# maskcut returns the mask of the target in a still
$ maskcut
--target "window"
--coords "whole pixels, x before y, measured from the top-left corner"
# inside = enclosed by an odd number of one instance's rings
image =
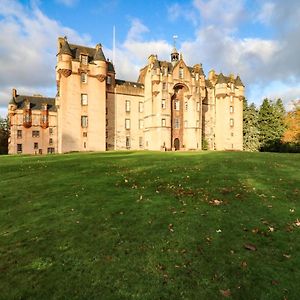
[[[38,143],[36,141],[34,144],[34,149],[38,149]]]
[[[162,84],[162,89],[165,90],[167,89],[167,84],[168,83],[164,82]]]
[[[169,68],[165,67],[163,69],[163,75],[166,76],[168,75],[168,69]]]
[[[184,122],[184,127],[187,128],[188,128],[188,121],[186,119]]]
[[[139,111],[140,113],[143,112],[143,107],[144,109],[143,105],[143,102],[139,102]]]
[[[41,117],[41,123],[43,124],[48,123],[48,114],[42,114]]]
[[[24,120],[23,118],[24,123],[31,123],[32,122],[32,118],[30,113],[28,112],[27,111],[24,115]]]
[[[126,136],[126,148],[129,149],[130,147],[130,136]]]
[[[17,130],[17,138],[22,138],[22,130]]]
[[[87,137],[87,132],[83,132],[83,137]]]
[[[144,125],[144,120],[140,119],[139,122],[139,129],[143,129]]]
[[[197,107],[197,109],[196,107],[197,111],[200,111],[200,102],[198,102],[196,103]]]
[[[142,148],[143,146],[143,137],[139,137],[139,147]]]
[[[53,128],[49,128],[49,135],[53,135]]]
[[[32,137],[39,137],[39,131],[32,131]]]
[[[17,144],[17,153],[22,153],[22,144]]]
[[[180,127],[180,121],[177,117],[176,119],[175,117],[174,124],[175,129],[179,129]]]
[[[81,55],[80,58],[81,63],[85,65],[89,64],[88,63],[88,56],[86,55]]]
[[[86,94],[81,94],[81,105],[83,106],[88,105],[88,95]]]
[[[81,73],[81,82],[83,83],[87,83],[87,73]]]
[[[230,113],[233,113],[234,111],[234,107],[232,106],[230,106]]]
[[[161,121],[161,125],[162,127],[166,127],[166,119],[162,119]]]
[[[126,100],[125,103],[125,110],[126,112],[130,112],[130,100]]]
[[[111,76],[108,75],[107,78],[107,84],[110,85],[111,83]]]
[[[179,78],[182,79],[183,79],[184,75],[184,71],[182,67],[180,67],[179,70]]]
[[[232,104],[233,100],[233,96],[230,96],[230,101]]]
[[[81,127],[83,128],[87,128],[88,126],[88,116],[81,116]]]
[[[49,145],[52,145],[53,143],[53,139],[51,137],[49,140]]]
[[[196,87],[195,90],[196,94],[200,93],[199,92],[199,87]]]
[[[234,119],[232,117],[230,120],[230,126],[233,127],[234,125]]]
[[[125,119],[125,129],[128,129],[126,130],[130,129],[130,119]]]
[[[161,105],[162,109],[166,109],[166,100],[164,99],[162,99]]]
[[[195,76],[195,78],[198,82],[199,78],[199,73],[196,73]]]
[[[180,104],[179,100],[175,100],[174,103],[174,109],[176,110],[180,110]]]
[[[187,112],[188,108],[188,103],[189,102],[185,101],[185,109]]]
[[[106,129],[106,140],[108,137],[108,131]]]
[[[232,133],[231,131],[231,137],[235,136],[234,135],[233,131]]]
[[[88,147],[87,146],[86,142],[84,142],[83,145],[84,148]]]
[[[53,147],[49,147],[47,150],[47,153],[50,154],[51,154],[55,153],[55,149]]]

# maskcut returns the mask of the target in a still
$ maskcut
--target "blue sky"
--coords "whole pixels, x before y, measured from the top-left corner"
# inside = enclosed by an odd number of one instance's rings
[[[16,87],[20,94],[42,94],[54,97],[56,92],[55,71],[57,37],[66,35],[70,42],[92,46],[102,42],[106,56],[112,59],[112,27],[116,26],[116,53],[115,66],[118,78],[136,81],[140,67],[144,66],[150,53],[157,54],[160,59],[168,59],[172,46],[172,35],[178,35],[177,46],[188,66],[202,62],[206,75],[211,68],[218,72],[239,74],[246,86],[246,95],[249,101],[259,105],[266,96],[273,99],[281,97],[287,106],[293,100],[300,98],[300,21],[300,6],[298,0],[197,0],[183,1],[155,0],[149,1],[116,0],[0,0],[0,115],[5,115],[12,87]]]

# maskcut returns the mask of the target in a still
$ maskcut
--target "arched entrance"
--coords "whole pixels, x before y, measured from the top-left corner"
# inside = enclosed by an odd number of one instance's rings
[[[175,150],[179,150],[180,148],[180,142],[178,138],[175,138],[174,141],[174,146]]]
[[[184,114],[183,110],[184,104],[184,95],[188,92],[188,88],[185,84],[181,83],[179,83],[174,86],[174,93],[171,98],[171,140],[172,148],[175,150],[179,150],[183,146],[179,143],[181,142],[182,144],[183,140],[183,136],[184,128],[183,129],[184,120],[183,116]]]

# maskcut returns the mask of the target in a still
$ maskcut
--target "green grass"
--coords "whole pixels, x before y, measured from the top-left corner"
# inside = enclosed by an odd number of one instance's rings
[[[179,153],[129,152],[108,152],[104,153],[57,155],[49,156],[0,156],[0,299],[223,299],[228,293],[231,299],[300,299],[300,229],[295,222],[300,216],[300,155],[292,154],[225,152]],[[256,251],[245,249],[247,243],[256,246]]]

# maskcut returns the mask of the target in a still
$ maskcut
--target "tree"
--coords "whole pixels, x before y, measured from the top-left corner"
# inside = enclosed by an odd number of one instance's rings
[[[261,145],[260,149],[263,151],[277,151],[280,146],[282,137],[285,129],[284,118],[285,112],[283,104],[280,98],[275,103],[266,98],[263,102],[260,108],[258,117],[259,140]]]
[[[300,100],[297,102],[295,102],[292,111],[288,112],[285,117],[284,122],[285,120],[286,129],[283,136],[283,142],[286,143],[295,143],[300,144]]]
[[[249,107],[246,99],[244,99],[243,116],[243,149],[246,151],[258,151],[260,145],[259,140],[258,119],[258,113],[254,104],[252,103]]]
[[[8,147],[9,129],[9,123],[8,118],[1,118],[0,116],[0,154],[7,154],[8,152]]]

